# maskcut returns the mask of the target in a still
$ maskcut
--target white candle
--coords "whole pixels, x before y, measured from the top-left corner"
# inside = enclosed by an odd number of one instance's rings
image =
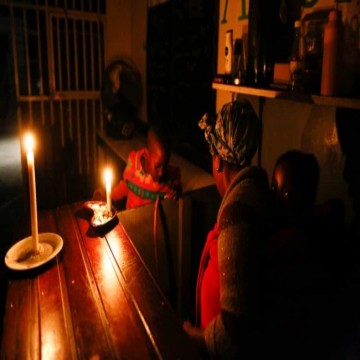
[[[34,152],[33,150],[34,146],[34,139],[31,134],[27,134],[25,138],[25,146],[27,153],[27,157],[28,175],[29,183],[30,205],[31,222],[32,238],[32,247],[34,253],[38,252],[38,232],[37,211],[36,192],[35,175]]]
[[[111,169],[107,168],[108,169],[105,169],[104,175],[106,190],[107,208],[107,209],[111,214],[111,206],[112,208],[111,199],[111,192],[112,178],[112,174]]]

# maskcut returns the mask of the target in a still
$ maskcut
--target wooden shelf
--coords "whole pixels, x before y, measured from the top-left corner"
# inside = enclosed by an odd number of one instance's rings
[[[327,97],[323,96],[307,94],[300,94],[292,92],[270,89],[264,89],[241,86],[231,85],[225,84],[213,83],[212,88],[216,90],[226,91],[246,95],[262,97],[272,99],[278,99],[287,100],[325,106],[341,107],[345,108],[360,109],[360,98],[331,97]]]

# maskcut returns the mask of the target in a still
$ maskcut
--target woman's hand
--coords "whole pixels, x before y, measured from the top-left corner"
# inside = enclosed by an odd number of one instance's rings
[[[183,328],[193,342],[198,348],[202,353],[206,353],[206,347],[204,335],[204,331],[203,330],[192,325],[189,321],[185,321],[183,324]]]
[[[182,195],[181,188],[177,187],[173,187],[166,193],[165,198],[165,199],[178,200],[181,195]]]

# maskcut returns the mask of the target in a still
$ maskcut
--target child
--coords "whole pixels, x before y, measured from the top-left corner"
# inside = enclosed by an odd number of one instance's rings
[[[299,215],[309,211],[314,207],[318,185],[319,177],[319,165],[314,155],[305,153],[297,150],[290,150],[279,157],[276,162],[272,178],[271,186],[277,205],[282,205],[285,214],[290,215]]]
[[[320,204],[316,203],[319,175],[319,166],[315,156],[296,150],[291,150],[281,155],[275,165],[272,178],[272,191],[274,196],[273,221],[274,230],[269,238],[266,262],[265,281],[267,285],[266,301],[270,333],[274,335],[269,342],[276,348],[282,351],[278,358],[304,359],[312,354],[314,358],[339,358],[334,355],[339,348],[338,340],[341,339],[340,308],[338,295],[343,275],[342,265],[344,261],[342,245],[343,232],[343,212],[340,199],[332,199]]]
[[[123,179],[112,189],[112,199],[115,203],[118,202],[126,197],[126,210],[154,202],[158,198],[165,198],[177,200],[181,193],[180,169],[169,165],[170,151],[168,140],[164,131],[158,126],[152,125],[149,129],[147,135],[146,147],[136,151],[131,151],[128,157],[127,164],[123,174]]]

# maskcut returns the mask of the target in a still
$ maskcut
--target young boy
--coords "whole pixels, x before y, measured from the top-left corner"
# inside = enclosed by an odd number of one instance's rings
[[[149,128],[147,135],[146,147],[136,151],[131,151],[128,157],[127,164],[123,174],[123,179],[112,189],[112,201],[117,202],[126,197],[126,210],[154,202],[158,198],[165,198],[177,200],[181,193],[180,169],[169,165],[170,151],[168,140],[166,134],[160,127],[154,125]]]
[[[271,188],[277,205],[281,205],[284,214],[298,216],[312,210],[315,205],[319,179],[319,166],[317,160],[313,154],[309,154],[298,150],[290,150],[281,155],[277,160],[274,169],[272,177]]]

